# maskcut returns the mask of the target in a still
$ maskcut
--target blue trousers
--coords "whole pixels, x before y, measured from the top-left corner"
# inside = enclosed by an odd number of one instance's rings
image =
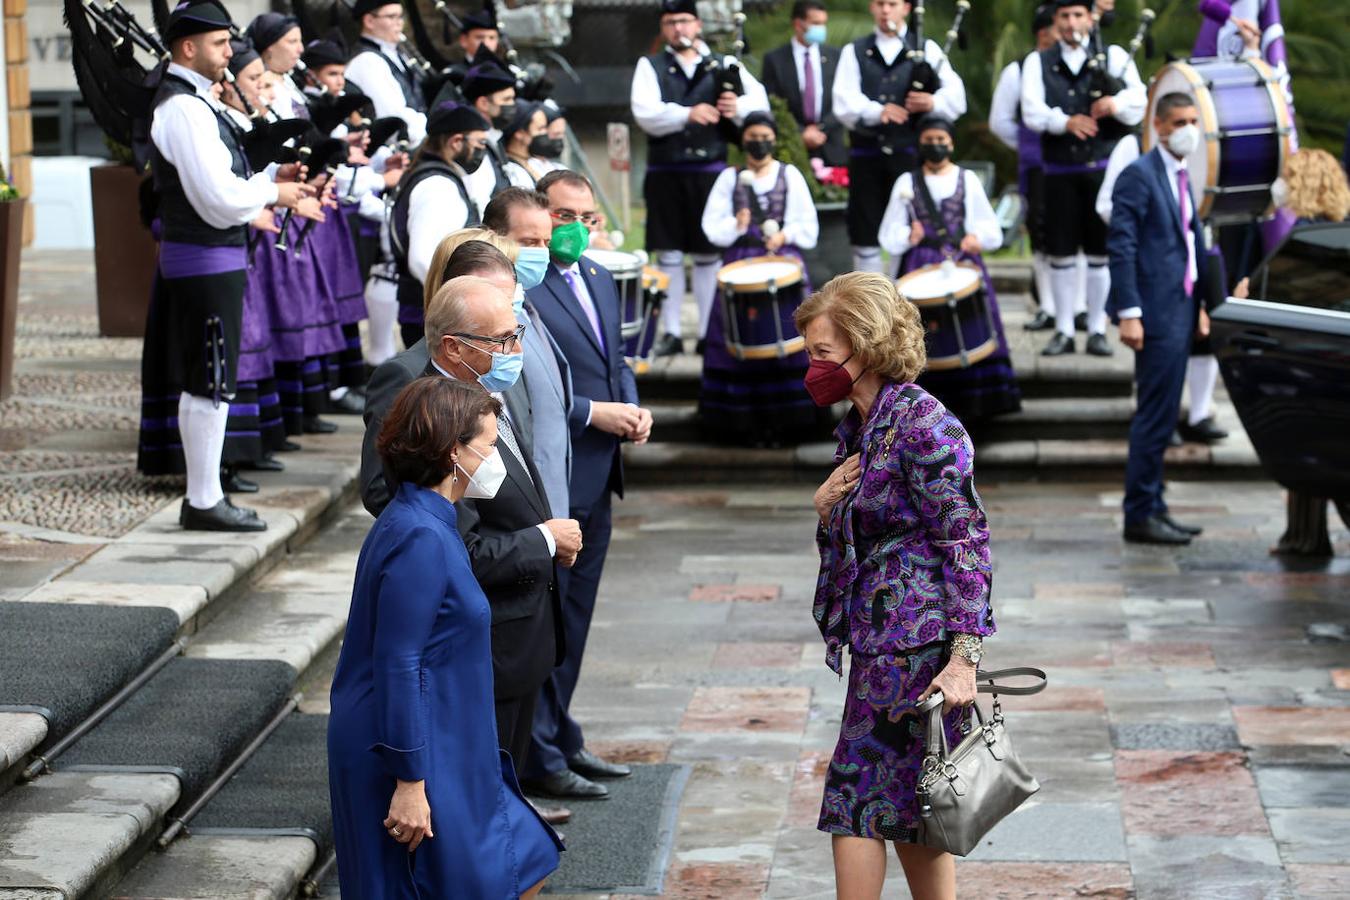
[[[543,685],[534,712],[530,751],[524,778],[535,779],[567,769],[567,759],[585,747],[581,727],[570,715],[568,710],[578,681],[611,533],[612,520],[611,497],[607,491],[594,506],[584,510],[572,509],[572,514],[579,522],[582,533],[583,548],[571,570],[561,570],[562,613],[567,646],[565,658]]]
[[[1164,455],[1177,421],[1178,411],[1183,391],[1190,349],[1190,328],[1181,334],[1150,334],[1146,328],[1143,348],[1135,355],[1136,410],[1130,426],[1123,509],[1126,526],[1136,525],[1153,516],[1167,513],[1163,477]]]

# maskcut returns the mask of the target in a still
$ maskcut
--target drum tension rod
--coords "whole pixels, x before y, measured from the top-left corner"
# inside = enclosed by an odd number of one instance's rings
[[[1207,195],[1221,195],[1245,193],[1266,192],[1270,191],[1270,185],[1266,184],[1255,184],[1253,185],[1245,185],[1225,187],[1206,187],[1204,190]]]

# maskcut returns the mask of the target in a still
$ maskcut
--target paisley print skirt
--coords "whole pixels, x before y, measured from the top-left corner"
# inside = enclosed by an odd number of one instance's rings
[[[917,699],[945,665],[948,656],[945,640],[917,648],[905,655],[851,656],[848,688],[840,737],[828,770],[818,829],[827,833],[915,843],[918,819],[916,788],[924,754],[926,718],[915,710]],[[961,727],[970,711],[956,709],[945,718],[949,746],[955,746],[962,737]]]

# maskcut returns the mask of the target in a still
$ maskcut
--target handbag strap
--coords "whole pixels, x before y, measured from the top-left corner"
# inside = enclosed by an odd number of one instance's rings
[[[977,685],[977,693],[1001,694],[1020,696],[1032,695],[1044,691],[1048,682],[1046,672],[1035,667],[1013,667],[989,672],[976,670],[976,682],[986,682]],[[928,713],[928,725],[925,744],[925,757],[944,759],[949,753],[943,721],[942,705],[944,701],[940,691],[930,696],[918,707],[918,711]],[[1021,686],[1001,686],[995,683],[996,678],[1026,677],[1038,679],[1038,683]],[[972,709],[983,725],[984,718],[977,704]],[[998,713],[996,700],[996,716],[1000,722],[1002,717]]]
[[[990,672],[976,670],[976,682],[988,682],[977,686],[977,691],[981,693],[1002,694],[1012,696],[1032,695],[1045,690],[1048,682],[1046,673],[1042,669],[1031,667],[1013,667]],[[1038,679],[1038,683],[1024,686],[1000,686],[994,683],[996,678],[1028,677]]]

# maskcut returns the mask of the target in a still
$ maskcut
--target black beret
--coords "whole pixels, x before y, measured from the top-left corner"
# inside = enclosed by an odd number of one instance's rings
[[[698,18],[698,13],[696,0],[661,0],[660,9],[660,16],[673,15],[680,15],[687,14]]]
[[[1092,0],[1054,0],[1053,4],[1056,11],[1067,8],[1074,7],[1085,7],[1090,13],[1093,6]]]
[[[336,42],[331,40],[322,39],[309,42],[302,55],[302,59],[306,66],[312,69],[317,69],[330,65],[345,65],[348,59],[348,55],[345,49]]]
[[[260,59],[260,54],[247,38],[237,38],[230,41],[232,56],[228,64],[230,72],[237,75],[253,62]]]
[[[495,7],[493,0],[485,0],[480,10],[466,14],[460,19],[465,33],[474,30],[499,30],[499,26],[497,21]]]
[[[1033,14],[1032,23],[1032,31],[1033,35],[1046,28],[1053,26],[1054,20],[1055,4],[1051,3],[1045,3],[1036,7]]]
[[[543,109],[543,104],[538,102],[517,100],[514,105],[515,111],[511,119],[503,130],[503,134],[509,137],[513,133],[526,130],[535,113]]]
[[[770,128],[777,134],[778,132],[778,125],[776,119],[771,113],[762,111],[755,111],[746,116],[740,128],[740,133],[743,135],[746,130],[754,125],[766,126]]]
[[[566,110],[551,99],[541,102],[546,114],[546,121],[550,124],[560,118],[566,118]]]
[[[299,27],[299,22],[296,17],[274,12],[268,12],[254,18],[248,27],[247,34],[259,52],[263,52],[278,41],[291,30]]]
[[[472,66],[466,73],[463,81],[460,86],[465,98],[471,102],[479,97],[486,96],[499,91],[517,86],[515,76],[496,61],[492,60]]]
[[[917,133],[922,134],[924,131],[936,129],[944,131],[951,137],[955,138],[954,125],[953,121],[941,115],[930,114],[924,116],[919,122],[917,128]]]
[[[473,131],[488,131],[491,126],[487,119],[475,109],[469,106],[449,101],[437,105],[428,115],[427,135],[448,135],[461,134]]]
[[[358,24],[364,15],[374,13],[386,6],[398,6],[402,8],[401,0],[355,0],[352,7],[352,13]]]
[[[163,36],[166,41],[173,41],[181,38],[212,31],[227,30],[233,27],[233,22],[224,7],[216,0],[183,0],[171,11]]]

